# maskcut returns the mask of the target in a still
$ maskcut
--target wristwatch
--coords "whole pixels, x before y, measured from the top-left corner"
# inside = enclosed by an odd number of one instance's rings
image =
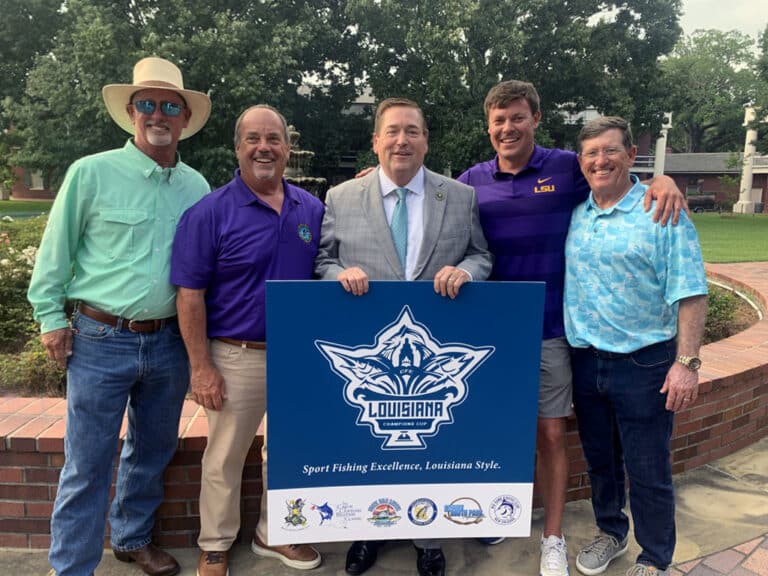
[[[684,366],[691,371],[698,371],[702,364],[701,358],[695,357],[679,355],[676,360]]]

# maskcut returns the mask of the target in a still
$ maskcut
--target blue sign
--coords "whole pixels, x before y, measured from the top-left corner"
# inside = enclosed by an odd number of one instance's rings
[[[368,294],[357,297],[345,292],[338,282],[279,282],[267,282],[267,403],[269,543],[274,544],[347,540],[529,535],[537,412],[544,283],[469,283],[454,300],[437,295],[431,282],[371,282]]]

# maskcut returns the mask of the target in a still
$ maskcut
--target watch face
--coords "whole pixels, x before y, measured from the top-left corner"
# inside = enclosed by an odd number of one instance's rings
[[[688,361],[687,367],[691,370],[698,370],[701,366],[702,362],[701,361],[698,357],[692,357],[694,358],[690,358],[689,363]]]

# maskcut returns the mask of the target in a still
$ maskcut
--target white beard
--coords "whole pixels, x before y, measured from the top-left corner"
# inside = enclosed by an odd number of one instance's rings
[[[156,130],[150,126],[145,133],[147,141],[153,146],[161,147],[162,146],[167,146],[171,144],[173,139],[170,130]]]

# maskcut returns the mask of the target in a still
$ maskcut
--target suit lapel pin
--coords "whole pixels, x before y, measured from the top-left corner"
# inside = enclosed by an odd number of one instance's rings
[[[436,199],[439,201],[443,201],[444,199],[444,195],[442,191],[437,191],[435,195]]]

